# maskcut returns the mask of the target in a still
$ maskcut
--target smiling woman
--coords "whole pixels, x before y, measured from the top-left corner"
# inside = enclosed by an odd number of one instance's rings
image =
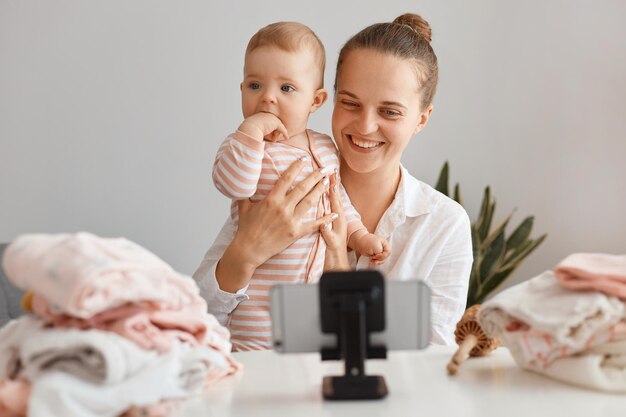
[[[398,179],[400,158],[411,137],[424,127],[432,110],[430,104],[423,112],[420,107],[420,98],[414,66],[411,61],[370,49],[364,49],[351,52],[340,58],[341,67],[338,73],[337,83],[340,87],[335,96],[335,106],[333,114],[333,134],[343,159],[348,162],[348,166],[342,166],[342,176],[351,170],[364,174],[372,174],[388,180]]]
[[[463,312],[472,258],[469,221],[465,212],[459,205],[410,175],[399,162],[411,138],[425,127],[432,113],[432,103],[438,79],[437,58],[430,44],[431,32],[429,24],[418,15],[405,14],[388,23],[375,24],[354,35],[341,49],[337,65],[335,105],[332,118],[333,134],[341,155],[341,174],[343,185],[367,229],[391,240],[392,254],[389,262],[379,267],[389,279],[420,279],[428,283],[433,292],[432,336],[435,343],[451,344],[455,324]],[[351,259],[356,268],[366,268],[367,264],[361,259]]]
[[[326,243],[326,266],[363,269],[377,267],[389,279],[400,280],[421,279],[432,289],[432,342],[452,345],[454,326],[464,309],[472,257],[469,219],[461,206],[413,177],[400,165],[400,159],[411,138],[425,127],[432,111],[432,102],[437,80],[436,57],[430,45],[430,29],[427,22],[417,15],[406,14],[389,23],[376,24],[361,31],[348,41],[340,53],[337,70],[335,104],[332,121],[335,140],[339,149],[341,181],[369,236],[380,240],[384,252],[389,252],[387,241],[391,244],[391,253],[384,263],[367,251],[359,250],[347,252],[353,230],[346,230],[351,222],[350,205],[341,204],[340,187],[331,186],[328,191],[332,212],[340,215],[331,228],[323,227],[320,232]],[[269,301],[266,295],[270,284],[267,273],[263,280],[257,275],[263,264],[272,264],[274,271],[280,262],[272,257],[299,239],[309,239],[316,234],[302,225],[322,224],[306,218],[313,197],[318,199],[320,174],[316,170],[306,178],[295,179],[302,166],[297,161],[281,175],[270,192],[254,205],[245,199],[237,205],[238,225],[228,221],[194,275],[213,313],[223,322],[236,327],[247,317],[247,326],[237,329],[246,339],[254,330],[270,331],[253,322],[253,310],[267,309]],[[250,111],[271,112],[273,118],[279,108],[271,101],[287,93],[279,90],[281,83],[274,83],[274,92],[250,107]],[[316,272],[306,276],[306,282],[315,282],[320,276]],[[255,95],[263,83],[252,80]],[[278,124],[263,132],[262,137],[278,129]],[[254,309],[239,307],[247,304]]]

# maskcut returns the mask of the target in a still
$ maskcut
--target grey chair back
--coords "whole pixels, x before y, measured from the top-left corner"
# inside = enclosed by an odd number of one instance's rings
[[[2,263],[0,262],[0,327],[10,320],[18,317],[24,314],[20,306],[24,291],[15,287],[12,283],[9,282],[2,268]],[[8,244],[0,244],[0,261],[1,261],[5,249]]]

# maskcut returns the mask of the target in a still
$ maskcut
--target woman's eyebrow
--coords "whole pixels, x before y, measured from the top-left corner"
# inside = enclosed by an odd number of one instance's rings
[[[406,110],[408,110],[407,106],[404,105],[398,102],[392,101],[384,101],[380,104],[387,106],[395,106],[400,107]],[[342,90],[338,91],[337,95],[343,94],[358,100],[359,99],[357,95],[346,90]]]
[[[383,101],[382,104],[388,106],[395,106],[400,107],[406,110],[408,110],[408,108],[404,105],[398,102],[392,101]]]
[[[358,99],[358,97],[354,94],[346,90],[341,90],[337,92],[337,95],[342,94],[347,95],[355,99]]]

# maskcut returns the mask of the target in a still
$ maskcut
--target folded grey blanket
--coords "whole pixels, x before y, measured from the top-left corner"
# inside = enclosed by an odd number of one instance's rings
[[[24,314],[24,313],[21,309],[20,305],[24,292],[11,284],[6,277],[1,267],[2,263],[0,261],[0,328],[10,320],[18,317]],[[0,244],[0,260],[5,249],[8,244]]]

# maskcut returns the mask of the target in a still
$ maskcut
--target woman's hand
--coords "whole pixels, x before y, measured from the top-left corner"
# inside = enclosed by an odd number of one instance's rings
[[[329,182],[325,180],[329,173],[317,170],[295,186],[293,185],[299,173],[307,163],[305,159],[294,162],[284,173],[264,200],[254,203],[248,200],[239,201],[239,217],[237,233],[217,265],[216,275],[219,286],[222,290],[233,293],[246,286],[250,280],[255,269],[276,254],[280,252],[301,237],[318,231],[323,225],[332,223],[334,215],[330,214],[311,222],[303,222],[308,210],[317,204],[323,193],[327,191]]]
[[[325,241],[327,246],[326,253],[324,270],[349,270],[350,267],[347,255],[347,223],[343,213],[338,186],[335,173],[330,178],[330,188],[329,195],[332,214],[337,216],[333,223],[329,222],[320,227],[320,232]]]

